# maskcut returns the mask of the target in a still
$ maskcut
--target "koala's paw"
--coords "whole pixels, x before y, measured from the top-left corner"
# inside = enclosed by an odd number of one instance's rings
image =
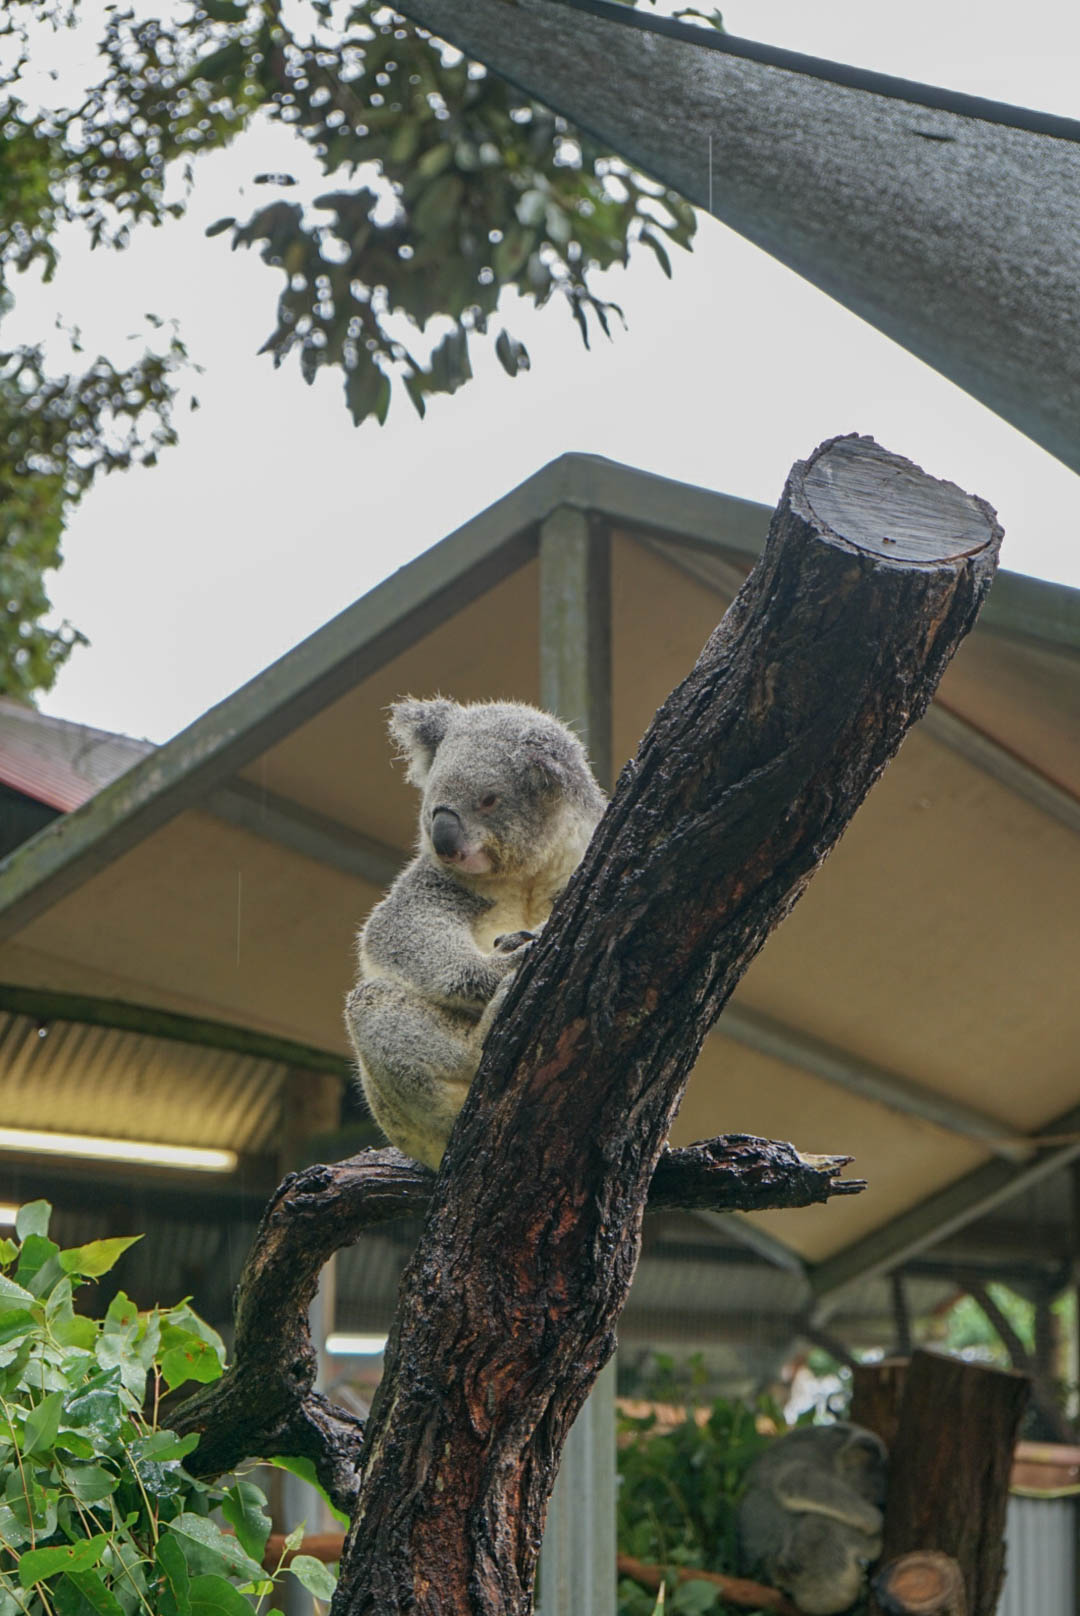
[[[494,951],[503,954],[509,954],[525,948],[535,940],[537,933],[525,930],[503,934],[494,938],[493,947]]]

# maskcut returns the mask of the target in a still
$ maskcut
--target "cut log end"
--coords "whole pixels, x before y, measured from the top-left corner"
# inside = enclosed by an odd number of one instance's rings
[[[831,533],[861,550],[894,561],[919,564],[956,560],[996,545],[1002,534],[993,511],[984,501],[961,490],[956,484],[932,477],[911,461],[885,450],[868,437],[852,435],[824,443],[807,464],[804,476],[805,494],[815,518]]]
[[[874,1593],[882,1616],[967,1616],[966,1594],[960,1565],[951,1556],[932,1550],[916,1550],[899,1557],[884,1568],[874,1580]]]

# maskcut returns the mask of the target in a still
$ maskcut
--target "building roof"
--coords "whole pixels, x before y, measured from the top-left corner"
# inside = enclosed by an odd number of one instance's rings
[[[542,538],[566,511],[582,512],[611,542],[612,749],[616,767],[631,754],[657,706],[688,669],[762,545],[768,510],[588,456],[563,456],[396,574],[185,730],[0,863],[0,1010],[53,1025],[64,1020],[230,1051],[287,1067],[349,1070],[340,1009],[352,975],[353,934],[412,845],[416,803],[388,754],[383,710],[402,691],[537,701],[540,691]],[[890,1268],[1039,1183],[1080,1154],[1080,1002],[1075,991],[1075,933],[1080,900],[1080,593],[1001,573],[976,628],[947,672],[937,698],[802,901],[756,960],[702,1052],[672,1137],[677,1144],[731,1130],[792,1139],[807,1151],[851,1151],[870,1190],[823,1207],[740,1220],[740,1235],[808,1277],[825,1309],[850,1281]],[[102,1132],[130,1132],[129,1095],[100,1092],[96,1112]]]
[[[10,698],[0,697],[0,784],[62,813],[77,807],[152,750],[154,744],[45,715],[34,708]]]
[[[740,232],[955,382],[1074,469],[1080,465],[1080,123],[813,59],[593,0],[516,0],[510,28],[504,0],[407,0],[404,12],[566,117],[622,157]],[[718,312],[714,348],[722,354],[724,314]],[[762,345],[768,351],[767,313],[761,313]]]

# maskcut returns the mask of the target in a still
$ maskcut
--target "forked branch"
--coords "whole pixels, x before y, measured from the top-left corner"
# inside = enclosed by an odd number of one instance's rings
[[[236,1333],[232,1364],[224,1377],[184,1402],[172,1421],[180,1433],[198,1432],[202,1440],[187,1464],[197,1475],[219,1475],[247,1459],[286,1456],[309,1458],[335,1505],[348,1512],[355,1501],[364,1424],[314,1390],[317,1365],[307,1318],[323,1266],[335,1251],[353,1244],[366,1231],[394,1219],[421,1215],[428,1206],[436,1175],[392,1148],[367,1151],[333,1165],[315,1165],[286,1177],[266,1209],[236,1292]],[[809,1205],[862,1190],[864,1181],[838,1178],[849,1157],[803,1156],[789,1144],[732,1134],[662,1154],[648,1195],[650,1210],[676,1208],[745,1211]]]

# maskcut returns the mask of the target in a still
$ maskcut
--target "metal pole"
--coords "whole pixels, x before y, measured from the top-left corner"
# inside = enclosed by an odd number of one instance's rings
[[[601,785],[610,790],[612,767],[610,542],[607,533],[595,529],[584,511],[562,506],[542,524],[540,540],[540,704],[568,721],[584,741]],[[540,1616],[616,1616],[615,1465],[615,1364],[613,1359],[599,1376],[568,1437],[550,1503],[540,1563]]]

